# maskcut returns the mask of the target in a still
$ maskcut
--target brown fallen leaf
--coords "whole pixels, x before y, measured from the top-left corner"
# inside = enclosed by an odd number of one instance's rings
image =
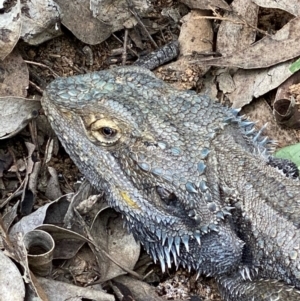
[[[5,230],[9,229],[12,224],[14,220],[17,216],[17,213],[20,201],[18,201],[14,206],[8,209],[8,210],[2,217],[3,226],[5,227]]]
[[[124,0],[120,0],[114,1],[113,6],[110,0],[99,1],[95,0],[91,1],[74,1],[56,0],[60,7],[62,12],[62,23],[79,39],[85,43],[92,45],[100,43],[107,39],[112,33],[123,28],[123,23],[129,19],[135,20],[131,12],[129,11],[127,2]],[[139,13],[143,17],[143,13],[149,9],[149,6],[145,0],[133,0],[133,6]],[[77,18],[73,16],[80,16],[80,23]]]
[[[63,34],[60,28],[60,22],[58,22],[61,13],[58,5],[52,0],[35,0],[33,1],[21,1],[21,10],[22,12],[21,17],[22,23],[21,38],[27,43],[33,45],[37,45]]]
[[[156,76],[172,85],[178,89],[182,89],[183,90],[195,88],[201,76],[205,74],[210,67],[199,64],[189,64],[195,54],[204,54],[212,51],[213,39],[213,31],[211,22],[200,17],[208,15],[207,11],[193,10],[182,18],[182,26],[178,40],[180,44],[180,57],[176,61],[160,67],[155,72]]]
[[[210,21],[202,18],[201,17],[209,15],[207,11],[193,10],[181,19],[182,24],[178,41],[180,45],[180,56],[192,55],[194,51],[195,52],[199,53],[212,52],[213,36],[213,32],[212,25]]]
[[[228,67],[237,67],[247,69],[266,68],[292,59],[300,56],[299,40],[300,38],[300,17],[297,17],[288,22],[284,27],[271,36],[267,36],[255,43],[244,49],[219,58],[203,59],[202,62],[209,65]]]
[[[247,0],[236,0],[231,3],[232,10],[225,13],[223,17],[230,19],[234,21],[245,21],[245,25],[238,23],[240,24],[230,21],[222,21],[219,28],[217,38],[217,51],[222,53],[223,57],[226,54],[235,53],[247,47],[255,42],[256,34],[255,28],[257,25],[258,13],[259,7],[251,1]],[[253,26],[246,25],[246,23]]]
[[[234,92],[236,88],[235,83],[232,76],[230,68],[219,68],[216,72],[216,78],[218,85],[219,90],[226,94]]]
[[[39,101],[27,99],[19,97],[8,96],[6,97],[0,97],[0,140],[12,137],[24,128],[32,118],[38,117],[38,112],[41,106]]]
[[[107,293],[103,291],[90,288],[82,287],[59,281],[55,281],[51,279],[47,279],[42,277],[36,277],[37,281],[41,287],[45,292],[47,296],[49,301],[54,301],[77,300],[82,300],[109,301],[113,301],[115,300],[114,296]]]
[[[179,1],[183,3],[186,5],[190,8],[193,9],[210,10],[212,8],[210,7],[216,8],[220,8],[226,10],[231,10],[230,6],[223,0],[200,0],[202,1],[194,0],[181,0]]]
[[[0,96],[12,96],[27,97],[27,90],[29,83],[29,73],[27,65],[22,58],[18,51],[15,50],[9,54],[2,62],[0,60],[0,69],[2,70],[1,74],[0,83]]]
[[[28,182],[29,184],[30,175],[31,177],[35,165],[38,166],[40,162],[34,162],[32,156],[35,150],[35,145],[31,143],[27,142],[25,142],[26,147],[28,152],[28,155],[26,165],[26,173],[24,181],[24,187],[22,193],[21,201],[20,206],[20,211],[22,215],[27,215],[31,213],[33,208],[34,203],[36,198],[36,187],[29,187]]]
[[[233,76],[233,80],[235,87],[234,91],[225,95],[228,97],[234,108],[240,108],[251,102],[253,98],[257,98],[276,88],[288,78],[292,75],[291,71],[289,69],[291,62],[285,62],[266,69],[249,70],[239,69]]]
[[[77,191],[72,197],[67,211],[64,217],[64,228],[71,228],[72,224],[77,217],[76,211],[77,212],[82,215],[86,215],[92,210],[96,212],[90,216],[89,214],[89,219],[93,220],[98,213],[101,209],[105,209],[109,207],[105,201],[102,194],[98,195],[98,192],[91,185],[86,179],[80,185]],[[96,199],[98,201],[92,204],[88,200],[90,198],[94,199],[93,196],[97,196]]]
[[[10,258],[4,255],[4,254],[0,249],[0,263],[1,261],[0,268],[0,300],[6,300],[23,301],[25,297],[25,287],[22,276],[20,272],[16,266]]]
[[[164,298],[160,297],[157,295],[155,287],[154,287],[150,285],[145,282],[135,279],[129,276],[119,276],[113,280],[114,284],[115,285],[116,285],[122,294],[126,299],[124,300],[146,301],[161,301],[165,300]]]
[[[57,200],[47,204],[41,207],[37,210],[27,216],[25,216],[19,221],[15,224],[13,226],[10,230],[9,235],[12,236],[16,235],[16,233],[22,233],[23,235],[28,232],[33,230],[39,226],[43,225],[45,223],[52,223],[58,225],[62,225],[64,216],[67,211],[69,204],[68,198],[72,195],[65,195]]]
[[[45,231],[39,230],[34,230],[26,233],[23,237],[23,242],[25,247],[27,251],[27,259],[29,266],[30,270],[35,274],[41,276],[50,276],[52,269],[53,252],[54,252],[55,243],[51,235]]]
[[[0,43],[0,61],[4,59],[13,49],[19,39],[22,25],[21,18],[21,11],[20,0],[15,1],[11,4],[6,7],[1,7],[1,11],[0,26],[1,30]]]
[[[58,175],[56,169],[50,166],[48,166],[48,171],[50,175],[50,177],[47,183],[47,187],[45,192],[45,196],[50,200],[55,200],[62,196],[62,193],[60,188],[59,183]]]
[[[300,16],[300,4],[299,0],[282,0],[278,1],[274,0],[253,0],[251,1],[262,7],[273,8],[277,8],[286,11],[295,16]]]
[[[127,229],[123,228],[123,221],[120,215],[116,213],[112,208],[101,210],[93,222],[91,233],[96,244],[100,250],[100,252],[94,252],[97,259],[101,277],[99,282],[103,282],[114,278],[120,275],[126,274],[126,272],[118,265],[101,254],[101,250],[105,251],[111,257],[123,267],[132,271],[139,257],[140,251],[140,244],[136,242],[132,234],[128,233]]]

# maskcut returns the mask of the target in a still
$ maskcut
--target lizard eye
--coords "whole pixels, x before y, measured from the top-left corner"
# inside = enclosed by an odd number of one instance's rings
[[[98,141],[104,144],[111,144],[116,142],[120,139],[121,135],[121,133],[120,129],[116,124],[114,121],[104,118],[103,119],[99,119],[94,122],[90,125],[91,135]]]
[[[116,136],[117,134],[117,130],[114,129],[109,127],[103,127],[98,131],[101,132],[102,135],[107,138],[112,138]]]

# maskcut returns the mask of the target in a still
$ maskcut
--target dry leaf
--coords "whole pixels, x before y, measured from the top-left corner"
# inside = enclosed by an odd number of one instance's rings
[[[293,19],[289,22],[274,35],[265,37],[252,45],[240,51],[235,52],[223,57],[203,60],[203,63],[210,65],[228,67],[237,67],[245,69],[266,68],[292,59],[296,57],[300,56],[299,40],[300,38],[300,17]]]
[[[6,300],[23,301],[25,297],[25,287],[22,276],[19,270],[13,262],[0,250],[0,263],[1,261],[0,268],[0,300]]]
[[[209,14],[205,11],[197,10],[193,10],[181,19],[182,24],[180,34],[178,38],[180,45],[180,56],[192,55],[194,51],[199,53],[203,52],[208,52],[212,51],[213,35],[213,31],[212,26],[210,21],[202,18],[200,18]]]
[[[87,208],[83,209],[81,205],[89,198],[92,196],[96,195],[97,192],[86,179],[80,185],[76,193],[72,196],[68,210],[64,218],[64,227],[67,228],[71,228],[71,226],[76,218],[76,212],[79,207],[82,211],[86,211],[85,214],[91,210],[91,208]],[[92,218],[93,219],[94,217],[102,207],[98,207],[104,205],[104,209],[108,207],[107,203],[101,202],[99,198],[98,197],[98,201],[93,207],[95,208],[96,212]]]
[[[103,250],[124,267],[131,270],[133,269],[139,257],[140,251],[140,244],[136,242],[132,234],[129,234],[127,230],[123,226],[123,221],[120,214],[118,214],[112,209],[108,208],[99,212],[92,225],[91,232],[95,242],[101,251]],[[97,259],[101,277],[100,280],[101,282],[109,280],[121,275],[126,274],[126,272],[113,262],[104,257],[99,251],[95,254]]]
[[[3,225],[4,225],[6,230],[9,229],[14,220],[17,216],[17,213],[19,205],[20,202],[18,201],[13,207],[9,208],[8,212],[5,213],[2,218]]]
[[[220,74],[218,74],[216,80],[217,78],[218,86],[219,90],[223,92],[224,94],[231,93],[236,89],[236,87],[233,79],[232,76],[229,71],[228,68],[223,68],[225,69],[220,69],[216,72]]]
[[[1,31],[0,40],[0,60],[2,60],[12,51],[18,40],[20,35],[21,27],[21,13],[20,0],[10,2],[12,3],[5,8],[1,7],[2,2],[0,5],[0,27]]]
[[[259,7],[251,1],[247,0],[236,0],[231,3],[232,11],[224,13],[224,18],[227,18],[233,21],[222,21],[219,28],[217,38],[217,49],[222,55],[234,53],[247,47],[255,42],[256,34],[256,30],[253,28],[245,24],[240,24],[242,20],[246,22],[256,28],[257,23],[258,13]],[[237,23],[233,22],[236,21]]]
[[[27,142],[25,142],[27,148],[28,154],[27,162],[26,163],[26,173],[24,181],[24,188],[22,192],[22,194],[20,206],[20,211],[22,215],[27,215],[31,213],[35,199],[36,194],[35,187],[32,191],[28,186],[28,184],[29,178],[32,173],[35,164],[32,158],[33,153],[35,149],[35,145],[31,143]]]
[[[226,95],[231,100],[233,108],[240,108],[247,104],[251,102],[253,98],[257,98],[276,88],[288,78],[292,75],[289,69],[291,62],[285,62],[272,67],[266,69],[252,70],[245,70],[241,69],[237,71],[233,78],[235,89],[232,93]]]
[[[11,228],[9,235],[13,236],[17,233],[22,233],[23,235],[28,232],[33,230],[44,223],[48,223],[52,222],[58,225],[63,223],[63,219],[69,205],[67,198],[71,195],[66,195],[55,201],[47,204],[39,208],[39,209],[27,216],[25,216],[17,223]]]
[[[135,20],[131,12],[129,11],[127,2],[124,0],[120,0],[114,1],[113,6],[111,0],[98,1],[94,0],[90,2],[89,0],[79,1],[74,1],[56,0],[62,11],[62,23],[79,39],[85,43],[92,45],[100,43],[107,39],[112,33],[123,28],[123,23],[131,18]],[[138,13],[141,18],[144,12],[149,9],[149,7],[146,0],[132,0],[133,6]],[[73,16],[80,16],[80,23],[77,18]]]
[[[86,288],[74,285],[59,281],[55,281],[53,280],[40,277],[37,277],[37,280],[46,293],[49,301],[58,301],[75,300],[79,300],[78,297],[82,300],[110,301],[115,301],[114,296],[102,291],[97,290],[90,288]]]
[[[7,56],[2,62],[0,60],[0,68],[1,72],[0,79],[0,96],[12,96],[27,97],[27,90],[29,83],[29,74],[28,69],[26,64],[17,50],[15,50]]]
[[[194,0],[179,0],[186,5],[190,8],[193,9],[209,10],[212,8],[210,7],[220,8],[226,10],[231,10],[230,6],[223,0],[200,0],[202,1]]]
[[[203,11],[193,10],[181,20],[183,24],[181,30],[178,40],[180,44],[180,56],[178,60],[158,68],[154,71],[157,77],[167,82],[178,89],[185,90],[195,88],[200,77],[208,71],[209,67],[200,63],[191,64],[190,61],[194,58],[194,54],[212,52],[213,36],[213,32],[211,22],[203,18],[207,13]]]
[[[277,8],[286,11],[295,16],[300,16],[300,4],[299,0],[279,0],[281,1],[275,0],[253,0],[251,1],[262,7],[273,8]]]
[[[96,18],[91,16],[90,6],[89,1],[75,1],[55,0],[59,5],[62,12],[61,20],[62,24],[68,28],[77,38],[85,43],[92,45],[100,43],[105,40],[109,37],[112,31],[112,26],[101,21]],[[80,20],[79,22],[78,17],[74,18],[74,16],[80,16]]]
[[[5,139],[11,137],[15,135],[25,127],[31,119],[38,116],[38,112],[41,106],[39,101],[32,100],[18,97],[12,97],[8,96],[6,97],[0,97],[0,140]]]
[[[162,66],[155,70],[155,73],[157,77],[169,83],[178,89],[184,90],[195,88],[200,77],[210,68],[207,66],[202,66],[202,64],[190,64],[190,61],[195,53],[206,53],[212,51],[213,37],[213,32],[211,22],[201,17],[207,15],[207,12],[198,10],[193,10],[182,18],[182,23],[183,23],[178,40],[180,44],[180,55],[179,59],[171,63]]]
[[[59,181],[56,169],[52,167],[48,166],[48,170],[50,175],[50,177],[48,181],[46,190],[45,195],[49,200],[55,200],[62,196],[62,193],[60,188]]]
[[[21,4],[22,16],[21,14],[22,24],[21,36],[24,41],[32,45],[37,45],[55,37],[62,35],[60,28],[60,24],[59,20],[60,14],[60,9],[58,5],[52,0],[23,0]]]
[[[122,294],[126,296],[126,294],[129,290],[131,293],[127,298],[126,300],[145,301],[162,301],[167,299],[160,297],[157,295],[155,287],[152,286],[143,281],[138,280],[133,278],[129,276],[119,276],[113,280],[114,284],[118,287]]]

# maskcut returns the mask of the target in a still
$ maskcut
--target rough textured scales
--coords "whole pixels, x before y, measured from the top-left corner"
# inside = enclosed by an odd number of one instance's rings
[[[300,300],[299,291],[289,285],[300,288],[300,181],[287,177],[277,168],[272,168],[270,154],[271,141],[261,136],[261,131],[257,132],[251,122],[238,115],[238,111],[224,107],[203,95],[198,95],[190,91],[178,91],[156,78],[150,71],[137,67],[127,67],[55,80],[47,87],[42,100],[42,104],[52,126],[65,148],[81,171],[94,186],[104,191],[110,205],[124,215],[128,227],[154,259],[160,262],[163,270],[172,263],[216,277],[224,300]]]

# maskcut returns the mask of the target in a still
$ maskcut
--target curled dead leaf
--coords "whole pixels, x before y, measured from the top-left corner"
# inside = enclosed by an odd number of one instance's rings
[[[296,129],[300,129],[300,114],[299,107],[295,102],[294,98],[290,98],[292,99],[279,99],[274,102],[274,113],[277,123],[286,127]]]

